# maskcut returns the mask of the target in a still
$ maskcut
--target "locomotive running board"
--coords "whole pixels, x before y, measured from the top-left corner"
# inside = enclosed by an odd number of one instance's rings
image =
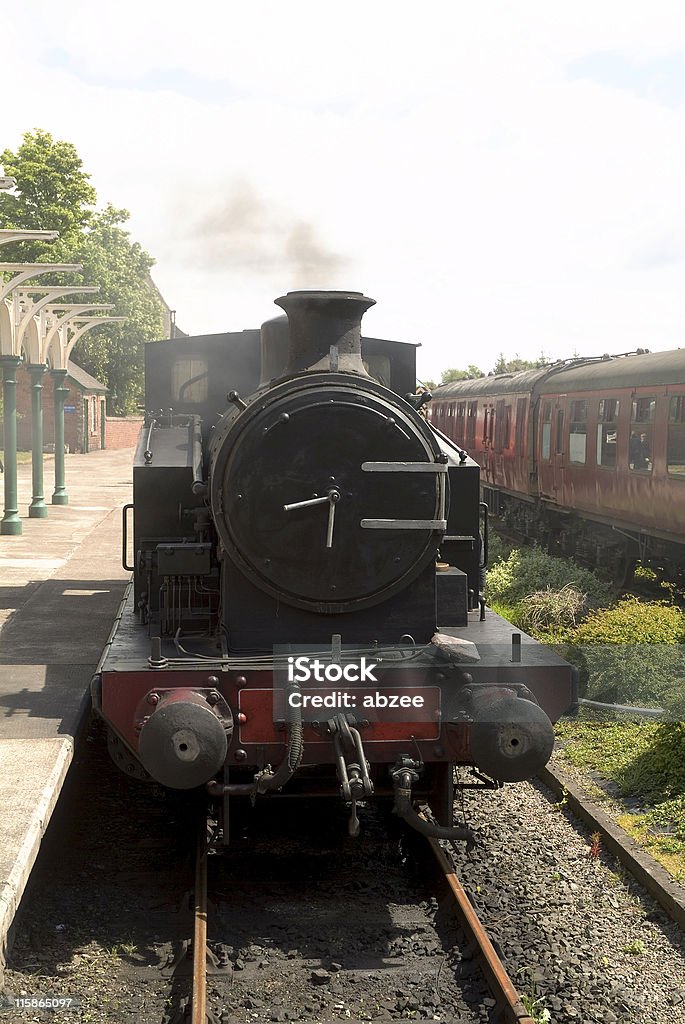
[[[392,472],[433,473],[447,473],[448,469],[447,465],[442,463],[389,462],[364,462],[361,467],[364,472]]]
[[[443,519],[433,520],[420,520],[382,519],[363,519],[360,523],[361,528],[368,529],[413,530],[446,530],[447,526],[447,521]]]

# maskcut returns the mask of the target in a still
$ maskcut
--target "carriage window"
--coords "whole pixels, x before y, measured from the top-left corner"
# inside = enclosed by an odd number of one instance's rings
[[[483,446],[487,446],[489,433],[489,426],[491,411],[489,407],[485,404],[484,410],[483,431],[483,435],[482,440]]]
[[[476,429],[476,423],[478,407],[478,401],[468,402],[466,429],[466,447],[473,447],[475,443]]]
[[[208,369],[206,361],[202,359],[195,358],[176,360],[172,368],[172,375],[171,388],[173,401],[183,403],[201,403],[206,401],[208,396]]]
[[[572,401],[570,408],[569,443],[569,461],[575,463],[582,464],[586,463],[587,421],[587,402],[583,400]]]
[[[551,448],[552,406],[550,401],[545,401],[543,405],[541,447],[541,459],[546,461],[550,460]]]
[[[525,434],[525,421],[527,405],[527,398],[521,398],[517,400],[515,434],[515,444],[517,454],[523,454]]]
[[[685,395],[680,396],[674,396],[670,398],[668,433],[667,460],[667,468],[668,472],[685,478]]]
[[[558,409],[557,412],[556,435],[556,439],[555,454],[563,454],[563,433],[564,413],[563,409]]]
[[[636,472],[649,473],[652,469],[652,428],[651,424],[654,418],[656,399],[652,398],[641,398],[632,401],[628,459],[630,469]]]
[[[455,439],[459,445],[464,445],[464,430],[466,402],[460,402],[457,404],[456,415],[456,422]]]
[[[656,399],[652,398],[641,398],[632,401],[632,409],[631,422],[636,423],[647,423],[653,421],[655,411]]]
[[[503,444],[503,448],[508,449],[510,448],[511,438],[511,417],[512,409],[511,405],[506,405],[504,412]]]
[[[598,414],[596,458],[597,465],[614,468],[617,462],[617,423],[619,412],[619,401],[615,399],[604,399],[599,402]]]
[[[495,414],[496,423],[495,432],[495,450],[500,453],[506,445],[506,412],[504,400],[500,400],[496,403]],[[492,416],[491,418],[491,431],[492,429]]]
[[[619,399],[604,399],[599,401],[598,415],[598,419],[603,422],[616,422],[619,414]]]

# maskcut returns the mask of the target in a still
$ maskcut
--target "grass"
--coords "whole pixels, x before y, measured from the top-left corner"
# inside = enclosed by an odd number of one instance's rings
[[[592,652],[594,660],[581,679],[586,695],[612,703],[656,703],[671,710],[673,716],[685,717],[685,700],[682,659],[685,648],[685,619],[681,592],[670,583],[665,588],[668,600],[649,601],[629,595],[613,601],[607,584],[573,564],[527,548],[516,549],[492,536],[495,557],[489,577],[489,603],[493,610],[543,642],[567,644],[558,652],[574,661],[574,653]],[[556,724],[556,732],[563,745],[562,757],[577,770],[588,797],[600,802],[608,799],[606,782],[614,783],[619,797],[635,803],[618,805],[617,823],[665,867],[674,878],[685,883],[685,724],[619,720],[588,714]],[[639,566],[636,574],[639,582],[654,581],[656,574]],[[592,594],[592,600],[581,610],[578,599],[584,594]],[[620,683],[619,697],[630,699],[618,699],[611,689]],[[600,660],[604,651],[608,666]]]
[[[622,797],[633,797],[640,803],[634,813],[627,810],[617,816],[617,823],[665,867],[676,880],[685,883],[685,725],[649,722],[592,720],[579,719],[557,723],[556,734],[563,742],[563,758],[583,773],[594,772],[604,779],[616,784]],[[595,797],[598,787],[588,780]]]
[[[17,451],[17,463],[26,463],[30,462],[32,457],[31,452],[25,451]],[[4,451],[0,449],[0,459],[4,464],[5,458]]]

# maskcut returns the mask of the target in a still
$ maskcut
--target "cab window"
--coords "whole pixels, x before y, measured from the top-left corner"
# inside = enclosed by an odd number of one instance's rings
[[[203,359],[194,358],[192,359],[179,359],[174,362],[172,369],[171,391],[173,401],[179,403],[202,403],[206,401],[208,396],[208,369],[207,362]]]

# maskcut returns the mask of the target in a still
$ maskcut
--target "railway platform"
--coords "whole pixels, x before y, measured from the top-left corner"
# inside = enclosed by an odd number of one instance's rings
[[[65,456],[69,505],[49,507],[48,519],[23,519],[23,536],[0,536],[0,981],[8,933],[72,759],[76,741],[89,719],[89,683],[112,627],[128,578],[121,565],[121,508],[130,498],[133,449]],[[20,463],[18,477],[20,515],[26,516],[31,497],[31,465]]]

